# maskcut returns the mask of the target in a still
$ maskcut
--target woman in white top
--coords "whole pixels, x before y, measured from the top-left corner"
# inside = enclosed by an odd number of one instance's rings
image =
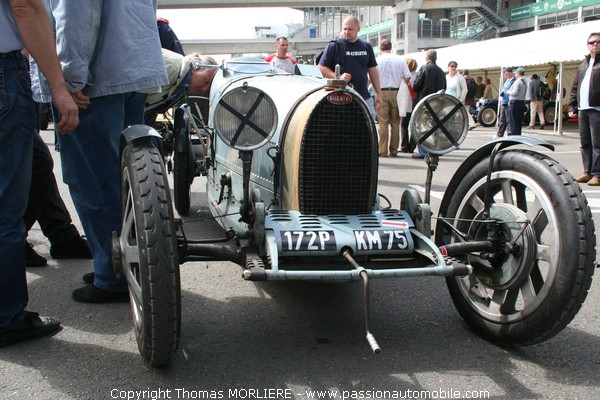
[[[457,63],[454,61],[450,61],[448,64],[448,73],[446,76],[446,82],[447,84],[446,93],[450,94],[457,98],[464,104],[465,99],[467,94],[467,89],[466,82],[463,76],[457,72]]]
[[[459,99],[464,106],[465,99],[467,94],[467,87],[465,79],[461,74],[457,72],[457,62],[451,60],[448,64],[448,73],[446,76],[446,88],[445,93],[449,94]],[[477,124],[475,122],[472,116],[467,107],[467,113],[469,121],[469,130],[475,128]]]

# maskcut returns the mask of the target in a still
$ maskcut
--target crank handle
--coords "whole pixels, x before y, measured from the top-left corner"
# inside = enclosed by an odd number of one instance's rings
[[[369,332],[367,332],[367,336],[366,337],[369,344],[372,349],[374,354],[380,354],[381,350],[374,336],[374,335]]]

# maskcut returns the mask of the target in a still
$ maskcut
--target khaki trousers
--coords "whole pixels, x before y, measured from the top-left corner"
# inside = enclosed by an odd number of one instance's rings
[[[377,111],[378,121],[379,126],[378,130],[379,136],[379,156],[387,156],[389,151],[390,155],[395,155],[398,153],[399,141],[400,119],[397,101],[398,90],[388,90],[386,91],[382,91],[382,98],[380,101],[380,107]]]

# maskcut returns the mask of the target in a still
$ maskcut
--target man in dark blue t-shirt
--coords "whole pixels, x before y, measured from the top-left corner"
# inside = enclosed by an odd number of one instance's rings
[[[343,20],[342,26],[341,41],[345,48],[344,65],[340,65],[341,69],[341,78],[352,84],[355,90],[363,97],[370,109],[373,116],[379,105],[379,101],[381,98],[381,90],[376,60],[372,46],[366,41],[358,38],[358,34],[360,30],[360,25],[358,19],[354,16],[349,16]],[[334,42],[330,42],[323,52],[323,55],[319,62],[319,67],[324,77],[329,78],[335,78],[335,65],[340,63],[338,52],[339,43]],[[375,103],[368,92],[368,82],[367,74],[376,93]]]

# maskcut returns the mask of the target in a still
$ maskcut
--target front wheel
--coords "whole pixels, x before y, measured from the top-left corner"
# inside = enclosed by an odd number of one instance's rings
[[[154,366],[168,364],[178,347],[181,328],[181,304],[179,266],[177,248],[176,230],[167,178],[161,155],[149,140],[142,139],[127,145],[124,150],[121,163],[121,188],[123,220],[121,234],[119,239],[122,268],[128,283],[136,337],[139,350],[144,359]]]
[[[483,159],[463,177],[453,180],[442,203],[439,214],[474,240],[488,240],[490,221],[494,221],[501,250],[494,254],[479,253],[465,256],[463,260],[474,266],[474,272],[471,276],[447,278],[447,283],[452,299],[460,314],[475,332],[488,340],[503,345],[527,345],[547,340],[563,329],[574,317],[583,303],[591,284],[595,260],[595,235],[591,213],[581,189],[566,170],[550,157],[528,151],[505,151],[496,156],[488,189],[491,206],[487,215],[484,207],[489,158]],[[455,241],[451,234],[439,222],[436,231],[436,244],[441,245]]]

